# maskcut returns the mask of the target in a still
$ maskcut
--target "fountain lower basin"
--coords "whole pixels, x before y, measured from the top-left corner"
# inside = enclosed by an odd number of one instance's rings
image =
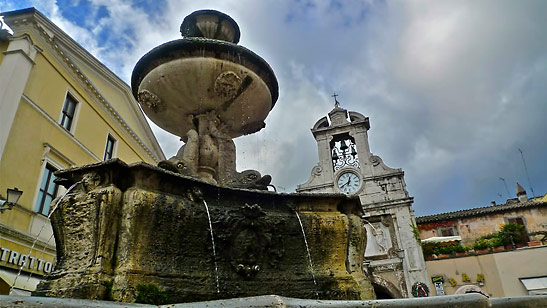
[[[360,219],[361,209],[358,199],[337,195],[279,194],[268,192],[220,187],[142,163],[128,165],[116,159],[106,162],[60,171],[57,175],[64,186],[83,181],[59,205],[51,220],[57,244],[58,259],[55,271],[40,284],[34,295],[52,297],[98,299],[110,299],[123,302],[134,302],[138,294],[138,285],[154,285],[167,294],[170,302],[176,303],[273,294],[299,298],[344,299],[374,299],[373,288],[361,269],[366,241],[365,230]],[[311,268],[302,232],[295,211],[299,213],[306,235],[313,267]],[[216,252],[214,258],[209,221],[203,200],[209,207]]]

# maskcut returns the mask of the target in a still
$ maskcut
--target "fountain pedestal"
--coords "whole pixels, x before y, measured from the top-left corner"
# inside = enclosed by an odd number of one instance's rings
[[[185,302],[273,294],[301,298],[343,299],[374,299],[373,288],[361,269],[366,242],[365,230],[360,219],[361,209],[358,199],[339,195],[277,194],[269,192],[221,187],[142,163],[127,165],[117,159],[105,162],[61,171],[56,175],[65,186],[82,181],[59,205],[51,218],[58,250],[56,269],[38,288],[34,295],[54,297],[100,299],[133,302],[139,294],[138,285],[156,286],[168,295],[170,302]],[[309,265],[305,242],[295,211],[299,213],[309,246],[313,269]],[[208,203],[216,248],[216,260],[214,257],[208,218],[204,202]],[[314,285],[313,274],[318,282]],[[219,290],[216,283],[218,274]]]

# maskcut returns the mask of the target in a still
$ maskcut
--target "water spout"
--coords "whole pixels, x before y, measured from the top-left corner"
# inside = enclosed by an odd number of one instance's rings
[[[216,258],[216,249],[214,240],[214,236],[212,224],[209,209],[206,201],[204,199],[203,201],[207,214],[210,230],[211,240],[212,244],[213,254],[215,267],[216,281],[217,293],[220,293],[219,279],[218,270],[218,266]]]
[[[300,225],[305,245],[309,262],[310,270],[312,276],[313,282],[317,290],[317,282],[315,277],[311,255],[304,228],[300,217],[297,211],[295,209],[295,213]],[[319,295],[317,291],[315,291],[317,299],[318,298],[319,300]]]

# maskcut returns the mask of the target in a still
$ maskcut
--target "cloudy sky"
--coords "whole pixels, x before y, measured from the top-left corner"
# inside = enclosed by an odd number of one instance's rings
[[[36,1],[0,0],[0,12],[34,6],[127,82],[138,59],[155,46],[179,38],[179,26],[185,16],[198,9],[213,8],[228,14],[238,22],[241,30],[240,44],[254,51],[268,61],[276,74],[280,85],[280,97],[266,122],[266,128],[258,133],[236,139],[239,169],[255,169],[273,176],[273,182],[279,190],[289,192],[308,179],[311,169],[318,161],[316,144],[309,130],[313,124],[333,108],[332,92],[336,92],[343,107],[370,116],[369,140],[372,152],[382,157],[387,166],[404,169],[408,191],[415,199],[414,207],[417,216],[489,205],[491,200],[501,204],[509,197],[515,197],[516,182],[521,183],[531,196],[530,182],[536,196],[547,194],[547,1],[514,0],[424,1],[324,0],[320,1],[242,0],[207,1],[153,0],[127,1],[118,0]],[[175,154],[180,145],[178,138],[154,128],[167,157]],[[528,181],[519,149],[523,151],[529,173]],[[506,179],[508,191],[500,178]]]

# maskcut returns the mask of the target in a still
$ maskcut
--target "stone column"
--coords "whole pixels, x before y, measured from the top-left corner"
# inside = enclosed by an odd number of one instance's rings
[[[4,52],[4,57],[0,67],[0,159],[2,157],[17,110],[31,70],[34,64],[34,60],[37,53],[42,51],[39,47],[35,45],[28,34],[24,34],[15,36],[9,38],[10,42],[7,51]]]

